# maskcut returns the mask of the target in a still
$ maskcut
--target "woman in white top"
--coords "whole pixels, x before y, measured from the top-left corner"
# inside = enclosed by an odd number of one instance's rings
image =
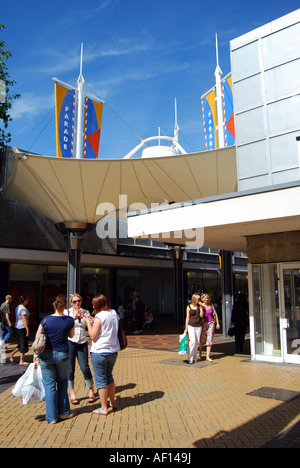
[[[19,304],[15,310],[15,316],[16,320],[15,325],[15,331],[19,339],[19,343],[15,350],[10,353],[8,357],[11,363],[13,363],[13,356],[20,350],[20,358],[19,365],[23,366],[27,366],[29,364],[26,362],[24,362],[25,355],[28,351],[28,341],[29,331],[28,322],[29,312],[26,308],[28,304],[28,297],[24,295],[19,298]]]
[[[91,357],[96,385],[99,394],[101,405],[101,409],[93,410],[94,414],[108,415],[108,408],[107,399],[110,399],[112,409],[116,411],[115,392],[115,383],[112,375],[112,371],[117,358],[118,351],[120,351],[120,347],[118,337],[118,332],[119,320],[116,311],[109,307],[107,298],[103,295],[99,295],[93,299],[93,305],[95,317],[92,323],[87,316],[83,318],[88,328],[88,332],[92,340]]]
[[[94,403],[94,396],[93,379],[89,365],[88,358],[88,339],[86,325],[82,318],[90,315],[88,311],[81,308],[82,299],[80,295],[76,293],[73,293],[70,299],[71,308],[67,311],[64,312],[75,320],[75,332],[74,337],[68,338],[69,350],[68,384],[71,402],[75,405],[79,404],[74,387],[74,382],[76,358],[78,359],[78,362],[85,381],[85,386],[89,388],[88,403]]]

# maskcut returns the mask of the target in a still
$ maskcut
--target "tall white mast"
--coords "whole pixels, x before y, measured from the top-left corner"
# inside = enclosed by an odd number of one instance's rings
[[[80,73],[77,82],[78,95],[77,96],[78,101],[77,104],[77,114],[76,137],[76,159],[80,159],[82,156],[82,136],[83,120],[82,115],[83,117],[83,89],[84,79],[82,73],[83,51],[83,44],[81,44],[81,50],[80,69]]]
[[[217,33],[216,36],[216,58],[217,64],[215,72],[216,88],[216,99],[217,117],[217,121],[218,143],[218,148],[224,148],[225,146],[224,126],[223,111],[222,87],[221,81],[222,79],[222,72],[219,66],[218,51],[218,46]]]
[[[175,118],[174,135],[174,140],[175,140],[177,144],[178,142],[178,136],[179,130],[177,118],[177,100],[175,97]]]

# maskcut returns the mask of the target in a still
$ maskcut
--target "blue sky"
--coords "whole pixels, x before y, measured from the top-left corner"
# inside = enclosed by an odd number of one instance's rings
[[[299,8],[299,0],[287,0],[280,2],[266,0],[238,1],[168,0],[84,0],[40,2],[31,0],[24,2],[13,0],[1,6],[0,21],[5,27],[0,36],[13,56],[8,62],[10,77],[18,83],[11,89],[23,96],[14,104],[11,114],[13,121],[9,127],[12,137],[11,145],[40,154],[56,156],[54,100],[54,77],[75,86],[79,73],[81,42],[84,48],[83,73],[86,84],[97,96],[105,100],[102,123],[99,158],[122,158],[145,138],[156,135],[160,126],[162,133],[172,137],[174,126],[174,102],[176,97],[178,107],[179,143],[189,152],[205,150],[202,120],[200,96],[213,86],[216,63],[215,50],[215,33],[219,36],[219,62],[224,76],[230,72],[230,41],[235,38]]]

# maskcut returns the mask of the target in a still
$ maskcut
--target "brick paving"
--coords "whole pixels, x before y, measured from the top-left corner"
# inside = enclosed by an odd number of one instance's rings
[[[202,360],[193,365],[188,364],[185,356],[178,356],[178,334],[160,334],[153,331],[142,335],[128,335],[129,346],[119,354],[114,370],[118,409],[107,416],[92,415],[92,410],[99,406],[99,398],[92,404],[88,403],[81,372],[77,367],[75,381],[79,405],[71,407],[75,418],[50,425],[45,420],[45,402],[23,405],[21,400],[13,397],[11,391],[20,371],[16,357],[16,364],[0,364],[0,448],[72,448],[141,449],[145,448],[160,449],[229,448],[269,448],[300,448],[300,398],[296,396],[299,391],[299,366],[251,362],[246,348],[245,354],[234,354],[234,341],[216,337],[212,350],[213,363]],[[278,389],[276,399],[263,396],[259,389]],[[31,362],[31,354],[26,359]]]

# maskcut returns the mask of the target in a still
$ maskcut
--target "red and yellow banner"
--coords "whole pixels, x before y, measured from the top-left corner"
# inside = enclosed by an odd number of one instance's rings
[[[235,144],[235,133],[234,112],[233,101],[232,82],[232,78],[231,74],[224,78],[222,83],[223,93],[224,99],[223,97],[224,112],[225,134],[225,146],[231,146]]]
[[[85,100],[84,127],[83,155],[83,158],[88,159],[97,159],[98,157],[101,129],[102,118],[103,108],[103,104],[86,97]]]

